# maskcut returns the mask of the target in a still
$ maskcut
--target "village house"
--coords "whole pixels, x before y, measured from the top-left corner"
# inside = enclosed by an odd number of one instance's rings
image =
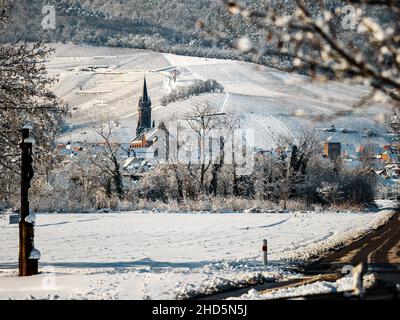
[[[329,159],[330,160],[335,162],[336,161],[340,158],[341,154],[341,145],[340,141],[331,136],[324,142],[324,157]]]

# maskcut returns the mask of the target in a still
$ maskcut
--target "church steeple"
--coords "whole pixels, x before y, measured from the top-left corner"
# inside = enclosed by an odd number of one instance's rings
[[[144,101],[149,101],[148,93],[147,88],[146,76],[145,78],[144,76],[143,94],[142,99]]]
[[[137,135],[141,134],[144,130],[152,128],[151,102],[151,100],[148,94],[146,78],[144,76],[143,93],[143,94],[139,101],[139,106],[138,110],[139,112],[139,116],[138,123],[136,131]]]

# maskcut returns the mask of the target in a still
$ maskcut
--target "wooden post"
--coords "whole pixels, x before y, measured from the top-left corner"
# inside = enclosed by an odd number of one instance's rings
[[[38,260],[35,256],[32,260],[31,253],[34,248],[34,224],[26,222],[25,219],[30,215],[28,194],[30,187],[30,183],[33,176],[33,172],[32,161],[33,163],[32,154],[33,142],[30,138],[29,134],[32,127],[29,125],[25,125],[22,129],[22,139],[20,145],[22,151],[21,164],[21,204],[20,211],[19,234],[19,276],[29,276],[38,274]]]

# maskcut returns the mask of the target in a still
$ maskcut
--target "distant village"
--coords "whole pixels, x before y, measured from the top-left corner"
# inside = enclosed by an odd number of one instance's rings
[[[366,129],[361,133],[349,128],[337,128],[333,125],[328,128],[317,128],[318,131],[329,138],[322,138],[323,147],[321,158],[349,169],[354,169],[367,164],[371,169],[376,180],[376,198],[393,198],[398,196],[400,189],[400,177],[399,156],[400,152],[399,135],[400,130],[397,126],[400,121],[395,113],[388,125],[388,136],[391,143],[384,144],[372,143],[359,144],[349,143],[342,137],[354,134],[360,134],[367,139],[376,136],[373,131]],[[131,182],[139,181],[144,174],[161,163],[165,163],[165,154],[161,155],[165,150],[165,128],[160,130],[160,125],[156,126],[156,122],[152,117],[152,102],[148,92],[146,80],[144,78],[143,92],[138,105],[139,115],[135,138],[129,143],[121,144],[118,155],[122,164],[123,178]],[[84,151],[85,145],[76,141],[57,144],[57,153],[61,156],[72,159]],[[279,156],[284,153],[288,156],[291,151],[290,145],[285,151],[278,148],[271,150],[256,149],[253,153],[266,153]]]

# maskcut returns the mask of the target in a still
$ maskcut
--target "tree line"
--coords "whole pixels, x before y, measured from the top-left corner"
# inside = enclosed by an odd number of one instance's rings
[[[233,114],[220,114],[217,109],[206,104],[197,104],[185,118],[175,119],[176,129],[161,123],[158,128],[158,141],[155,146],[161,154],[168,141],[168,157],[162,156],[158,164],[148,171],[141,171],[134,175],[140,177],[132,181],[132,173],[124,171],[122,164],[126,158],[121,156],[121,145],[112,141],[112,135],[118,124],[111,121],[98,122],[94,130],[102,140],[99,144],[85,146],[83,151],[71,160],[61,156],[58,164],[48,176],[41,175],[35,179],[32,190],[34,195],[33,208],[40,211],[87,212],[108,208],[116,210],[133,209],[147,209],[155,207],[172,208],[196,208],[196,204],[206,204],[233,210],[244,210],[256,204],[262,208],[272,207],[282,210],[293,208],[311,208],[315,206],[336,206],[361,207],[370,205],[374,199],[375,179],[368,162],[355,170],[343,167],[339,161],[333,162],[322,157],[322,142],[312,132],[304,130],[295,141],[293,137],[281,136],[275,137],[276,148],[269,150],[259,150],[250,145],[244,149],[241,141],[244,137],[238,116]],[[175,137],[184,134],[184,130],[190,130],[193,139],[189,142],[186,137],[180,140]],[[244,162],[250,155],[252,159],[250,167],[243,171]],[[180,156],[188,153],[188,159]],[[230,148],[222,148],[230,143]],[[197,205],[204,209],[208,206]],[[220,199],[226,199],[225,204]],[[176,138],[168,140],[172,136]]]

